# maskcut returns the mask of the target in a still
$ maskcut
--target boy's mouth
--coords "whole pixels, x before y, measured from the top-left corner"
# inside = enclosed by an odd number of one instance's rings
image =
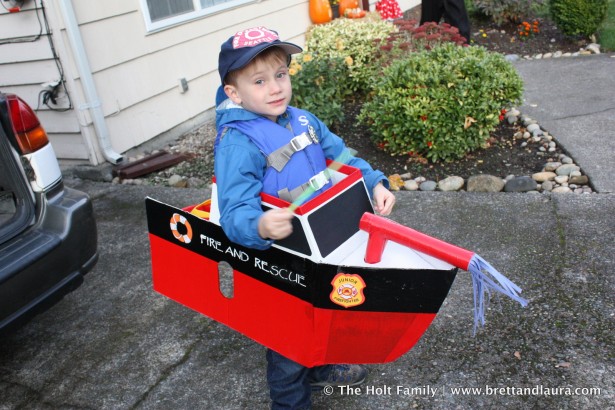
[[[281,99],[280,99],[269,102],[269,105],[280,105],[284,103],[285,101],[285,99],[283,98]]]

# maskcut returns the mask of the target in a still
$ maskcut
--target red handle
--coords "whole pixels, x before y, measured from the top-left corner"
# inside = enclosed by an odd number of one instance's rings
[[[468,264],[475,253],[435,238],[382,217],[369,213],[365,213],[360,220],[359,228],[369,233],[369,237],[365,257],[365,261],[371,264],[380,262],[387,241],[391,240],[401,245],[406,246],[447,262],[461,269],[468,270]]]

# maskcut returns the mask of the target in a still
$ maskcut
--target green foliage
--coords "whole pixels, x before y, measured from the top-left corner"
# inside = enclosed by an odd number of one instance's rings
[[[615,51],[615,0],[609,0],[606,18],[598,32],[598,36],[601,46],[604,51]]]
[[[347,87],[345,79],[349,76],[349,67],[346,60],[339,57],[331,58],[305,53],[297,56],[291,61],[290,71],[293,88],[293,105],[311,112],[330,127],[334,128],[344,120],[343,101],[352,94],[351,90]]]
[[[550,0],[550,11],[554,21],[560,30],[566,34],[572,36],[579,35],[588,37],[596,32],[604,19],[607,10],[608,0]]]
[[[522,80],[512,65],[497,53],[492,53],[481,47],[461,47],[446,43],[431,50],[412,54],[393,62],[375,82],[369,100],[364,104],[359,119],[370,128],[376,144],[391,154],[421,156],[433,161],[458,159],[471,151],[484,146],[491,133],[498,125],[503,107],[520,102],[523,85]]]
[[[365,18],[357,20],[344,18],[336,19],[327,24],[313,26],[306,36],[305,51],[313,55],[316,60],[323,58],[342,59],[349,63],[348,75],[344,78],[332,78],[333,81],[340,81],[353,92],[360,92],[366,90],[373,77],[373,73],[370,69],[370,63],[375,56],[376,46],[373,40],[386,38],[392,32],[396,30],[395,26],[389,22],[384,21],[378,18]]]
[[[501,25],[504,23],[509,22],[517,23],[523,20],[527,15],[529,10],[536,7],[534,3],[542,3],[542,0],[474,0],[472,9],[481,13],[491,18],[496,24]]]

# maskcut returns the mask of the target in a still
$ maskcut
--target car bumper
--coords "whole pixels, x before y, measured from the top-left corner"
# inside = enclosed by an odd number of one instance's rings
[[[35,313],[38,307],[48,302],[57,300],[80,284],[83,275],[92,269],[98,259],[97,246],[97,232],[92,204],[87,194],[65,187],[41,202],[46,204],[38,211],[42,216],[39,222],[21,235],[18,239],[0,249],[0,330],[21,318],[30,317],[29,313]]]

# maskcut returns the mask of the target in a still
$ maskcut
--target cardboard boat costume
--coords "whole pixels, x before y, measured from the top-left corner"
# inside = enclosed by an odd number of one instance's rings
[[[518,288],[474,254],[374,215],[370,198],[360,169],[337,163],[324,164],[316,151],[331,141],[324,137],[320,148],[308,129],[302,129],[303,124],[291,123],[296,132],[280,143],[277,135],[248,135],[270,161],[264,178],[271,178],[275,190],[261,195],[263,209],[288,208],[293,200],[293,233],[264,251],[247,248],[230,241],[220,226],[217,189],[213,185],[211,202],[182,210],[147,197],[146,204],[151,252],[154,289],[172,299],[223,323],[288,358],[308,367],[325,364],[346,363],[382,363],[394,360],[412,348],[431,323],[447,295],[459,268],[470,270],[475,286],[475,325],[482,321],[483,297],[490,289],[499,290],[525,305]],[[269,47],[281,47],[290,55],[301,51],[301,47],[281,41],[275,32],[262,27],[239,32],[222,45],[219,60],[221,84],[230,71],[242,68],[259,53]],[[288,161],[294,161],[294,151],[305,153],[314,151],[314,157],[307,154],[311,175],[273,174]],[[233,268],[233,295],[225,296],[221,290],[221,279],[228,265]],[[258,215],[258,196],[249,200]],[[303,185],[303,178],[311,182],[296,192],[297,183]],[[292,170],[301,173],[305,168],[305,162]],[[230,187],[219,199],[225,203]],[[288,194],[279,191],[288,184]],[[273,140],[277,141],[275,146],[266,146]]]
[[[328,168],[333,186],[294,209],[292,236],[276,242],[269,250],[256,250],[243,247],[230,241],[220,227],[216,185],[213,185],[211,200],[198,206],[179,209],[151,198],[146,198],[146,204],[151,251],[154,289],[164,295],[232,328],[256,341],[305,366],[341,363],[383,363],[393,361],[412,348],[432,322],[448,293],[459,268],[472,272],[475,295],[475,325],[483,321],[483,297],[491,289],[504,293],[523,305],[528,303],[517,294],[521,290],[475,254],[375,215],[360,170],[330,161]],[[224,296],[219,286],[223,268],[229,265],[233,268],[233,297]],[[267,194],[261,194],[263,209],[288,207],[291,203]]]

